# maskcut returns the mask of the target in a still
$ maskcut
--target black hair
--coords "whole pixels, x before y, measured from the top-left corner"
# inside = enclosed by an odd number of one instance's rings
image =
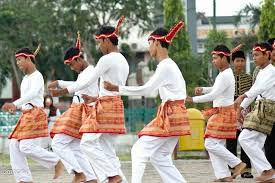
[[[271,46],[274,44],[275,40],[275,38],[272,38],[267,41]]]
[[[29,48],[25,47],[26,48],[22,48],[17,51],[16,54],[24,53],[27,54],[32,54],[33,56],[33,53]],[[33,57],[30,57],[31,60],[34,64],[35,60]],[[25,55],[24,57],[26,58]]]
[[[237,51],[233,53],[232,54],[232,61],[233,61],[237,58],[241,58],[245,59],[245,55],[243,51]]]
[[[222,44],[218,45],[214,48],[214,51],[220,51],[230,54],[230,51],[228,47]],[[221,54],[217,54],[222,58],[223,56],[227,57],[226,58],[228,63],[230,63],[230,56],[225,56],[225,55]]]
[[[80,49],[75,47],[71,47],[67,49],[65,53],[64,60],[67,60],[79,54],[80,53]],[[84,58],[82,53],[80,56],[82,59]]]
[[[151,33],[151,35],[153,35],[166,36],[168,34],[168,30],[164,28],[157,28],[156,30]],[[160,42],[161,46],[168,49],[169,45],[170,44],[164,41],[158,40]]]
[[[98,31],[96,34],[96,35],[105,34],[112,34],[115,30],[115,28],[111,26],[102,26]],[[118,38],[116,37],[110,37],[105,39],[109,39],[112,43],[115,47],[116,46],[118,45]]]

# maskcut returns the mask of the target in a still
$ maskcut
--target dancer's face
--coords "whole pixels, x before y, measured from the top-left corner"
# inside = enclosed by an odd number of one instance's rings
[[[214,66],[218,69],[221,69],[223,65],[223,59],[225,58],[226,60],[226,57],[224,56],[222,57],[216,54],[213,54],[212,57],[212,62]]]
[[[108,49],[109,51],[109,44],[111,43],[109,39],[108,38],[104,38],[102,39],[97,39],[97,42],[99,50],[103,53],[101,54],[105,54],[104,55],[109,53]]]
[[[65,64],[69,66],[71,70],[76,71],[78,74],[81,70],[81,65],[82,67],[81,63],[80,58],[76,58],[78,59],[75,59],[72,61],[68,63]]]
[[[16,58],[16,63],[19,69],[24,73],[26,73],[27,70],[29,66],[31,61],[29,57],[20,56]]]
[[[265,52],[257,51],[253,50],[252,53],[253,60],[256,66],[260,66],[260,67],[264,65],[268,62],[269,62],[269,56],[270,52]]]
[[[151,57],[154,58],[156,57],[157,51],[157,41],[153,40],[150,40],[149,43],[149,52]]]
[[[273,49],[273,51],[271,53],[271,60],[274,64],[275,62],[275,49]]]
[[[233,62],[233,63],[235,70],[244,70],[245,68],[245,66],[246,62],[244,58],[235,58]]]

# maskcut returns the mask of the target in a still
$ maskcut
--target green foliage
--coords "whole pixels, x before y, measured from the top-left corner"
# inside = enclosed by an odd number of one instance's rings
[[[179,31],[173,40],[173,42],[170,47],[169,50],[169,54],[172,59],[176,62],[183,74],[187,71],[189,65],[188,60],[190,60],[191,52],[190,45],[186,29],[186,27],[185,27]],[[184,21],[185,19],[183,8],[183,4],[181,0],[173,0],[175,1],[168,0],[164,0],[163,5],[164,3],[164,26],[169,29],[181,20]]]
[[[4,0],[0,2],[0,46],[1,50],[0,55],[1,59],[0,62],[1,70],[0,79],[3,86],[5,78],[19,72],[16,68],[11,67],[11,63],[15,62],[13,54],[16,50],[23,47],[28,47],[34,50],[39,43],[42,43],[41,51],[37,57],[37,66],[46,80],[59,79],[71,80],[75,77],[74,73],[63,64],[63,56],[66,49],[75,44],[76,32],[80,30],[83,51],[87,54],[88,59],[95,61],[99,58],[100,54],[96,49],[95,41],[93,36],[100,26],[104,24],[115,25],[120,16],[124,15],[126,20],[122,27],[121,32],[123,36],[127,36],[132,27],[136,25],[140,27],[140,30],[145,31],[152,27],[152,22],[150,18],[153,6],[152,1],[146,0],[137,0],[133,1],[123,0],[87,0],[75,1],[59,0],[55,1],[47,0]]]
[[[236,25],[238,25],[240,23],[242,15],[243,16],[249,16],[251,17],[249,21],[249,23],[252,29],[256,29],[254,28],[259,24],[260,20],[261,12],[261,8],[258,6],[253,5],[253,4],[250,3],[248,4],[238,12],[238,14],[236,18]]]
[[[275,13],[274,15],[275,9],[275,0],[264,0],[264,4],[262,6],[260,20],[258,36],[259,40],[264,41],[270,38],[275,37]]]

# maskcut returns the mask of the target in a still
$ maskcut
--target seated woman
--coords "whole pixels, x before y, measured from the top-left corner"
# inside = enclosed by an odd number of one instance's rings
[[[45,95],[44,98],[44,110],[47,115],[48,119],[48,125],[49,133],[53,125],[57,118],[58,117],[61,115],[60,110],[53,105],[53,100],[52,96],[48,95]],[[41,137],[40,145],[44,148],[51,149],[51,140],[50,136],[42,138]]]

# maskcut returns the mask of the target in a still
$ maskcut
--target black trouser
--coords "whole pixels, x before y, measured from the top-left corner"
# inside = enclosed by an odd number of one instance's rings
[[[226,148],[232,153],[236,156],[237,156],[237,140],[241,131],[237,130],[237,138],[235,139],[227,139],[226,142]],[[243,161],[242,162],[246,163],[247,167],[245,168],[251,168],[251,163],[249,158],[243,149],[241,147],[241,158],[239,158]]]
[[[268,135],[266,140],[265,143],[264,147],[265,149],[265,154],[267,159],[271,165],[274,170],[275,168],[275,125],[273,125],[272,131],[270,135],[269,136]]]

